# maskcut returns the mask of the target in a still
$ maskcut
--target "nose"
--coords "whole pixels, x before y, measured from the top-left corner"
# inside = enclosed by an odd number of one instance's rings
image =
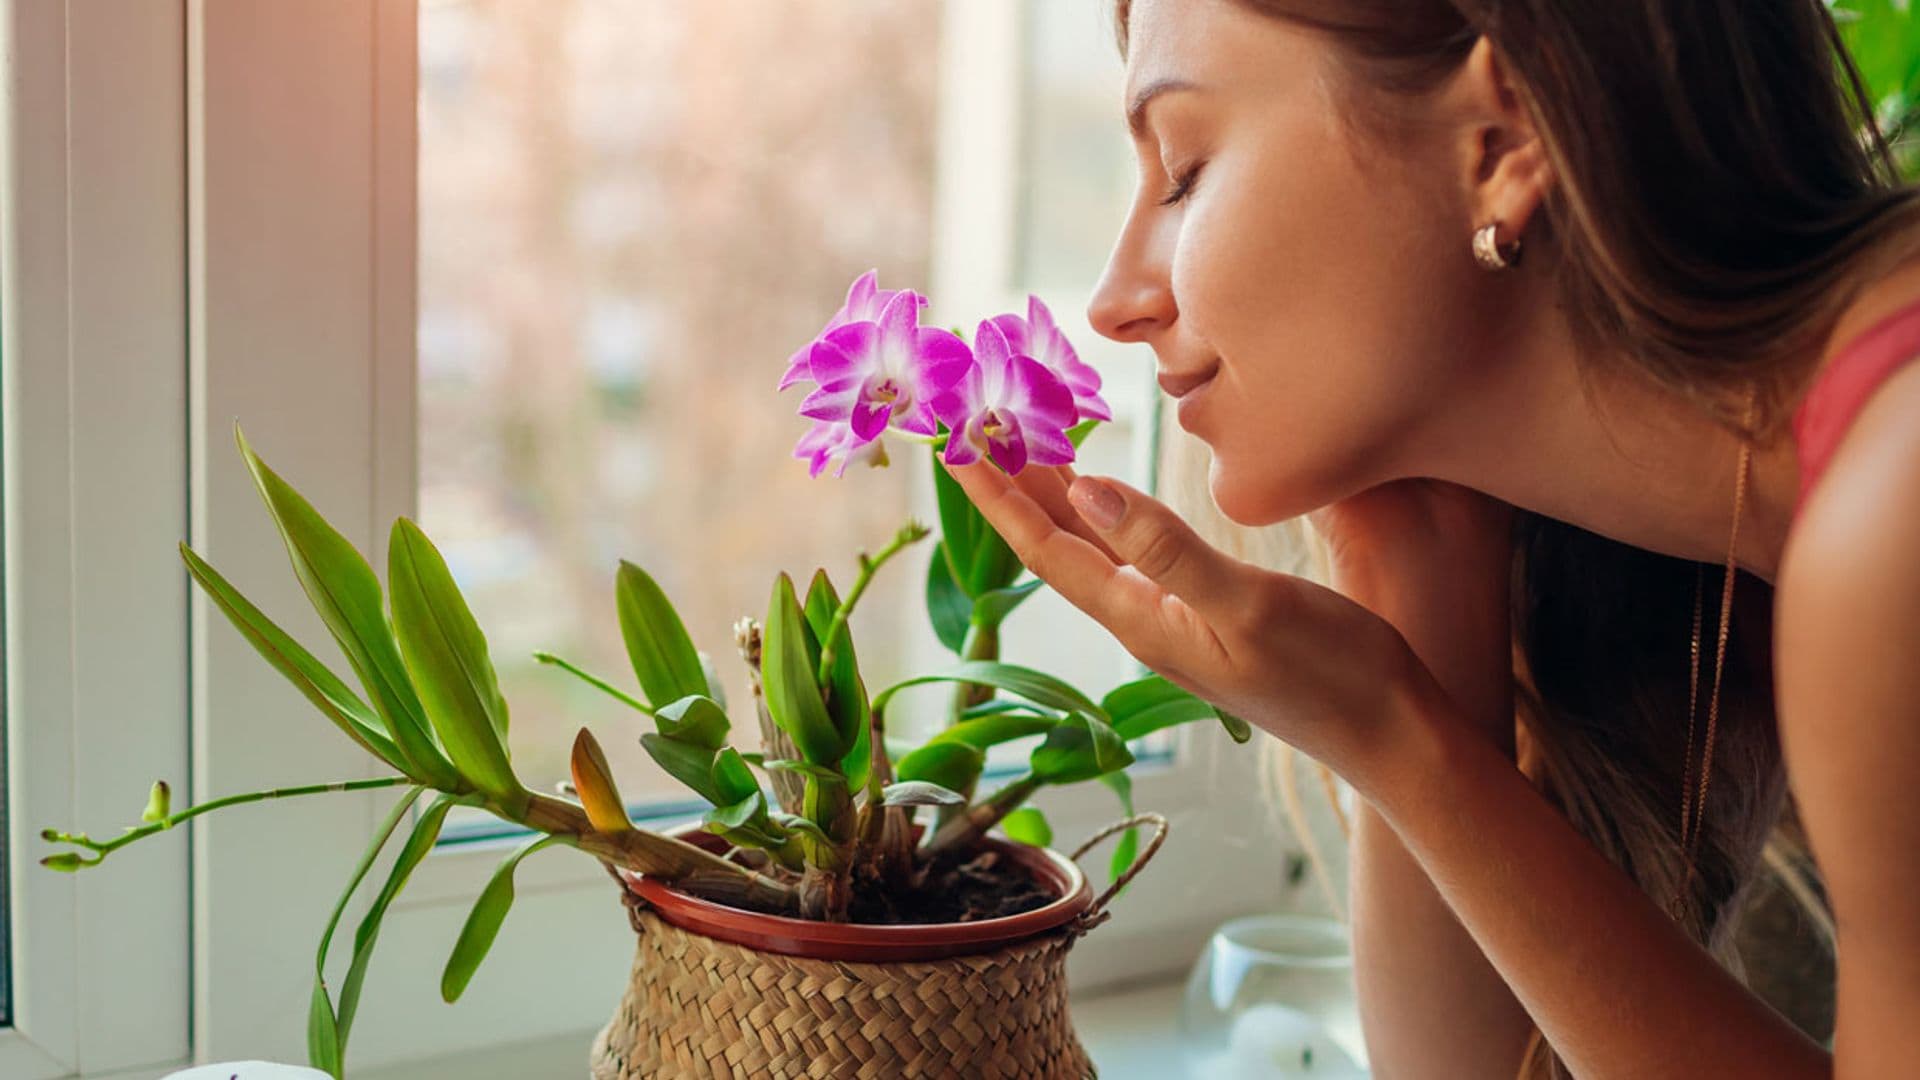
[[[1153,234],[1164,230],[1152,228],[1135,217],[1119,237],[1090,300],[1087,312],[1090,325],[1101,335],[1120,342],[1149,341],[1173,323],[1177,315],[1168,272],[1169,261]]]

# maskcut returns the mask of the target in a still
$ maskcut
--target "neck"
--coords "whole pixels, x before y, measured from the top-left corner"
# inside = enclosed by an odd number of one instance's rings
[[[1557,305],[1528,304],[1512,310],[1532,312],[1506,332],[1510,359],[1469,395],[1476,404],[1446,421],[1467,426],[1435,433],[1439,477],[1472,487],[1513,504],[1641,548],[1716,564],[1727,558],[1742,440],[1697,403],[1647,377],[1625,357],[1582,356]],[[1798,490],[1798,463],[1791,437],[1754,446],[1735,559],[1743,569],[1771,582],[1779,563]]]

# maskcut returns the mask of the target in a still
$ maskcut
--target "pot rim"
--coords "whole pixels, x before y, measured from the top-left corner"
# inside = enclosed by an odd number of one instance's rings
[[[1076,861],[1059,852],[994,837],[982,837],[983,845],[1004,853],[1032,870],[1043,884],[1057,887],[1057,898],[1040,907],[1013,915],[965,922],[910,924],[828,923],[737,908],[684,893],[659,880],[618,867],[617,872],[630,891],[646,901],[662,919],[683,930],[769,952],[831,960],[899,960],[928,959],[991,951],[1056,929],[1089,910],[1093,901],[1090,882]],[[724,842],[696,823],[666,831],[672,837],[705,846]]]

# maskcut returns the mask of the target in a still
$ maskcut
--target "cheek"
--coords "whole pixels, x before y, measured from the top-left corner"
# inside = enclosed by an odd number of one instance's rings
[[[1390,189],[1357,165],[1341,137],[1319,116],[1281,116],[1237,151],[1207,166],[1214,186],[1190,205],[1173,262],[1176,304],[1198,344],[1222,358],[1222,384],[1193,418],[1193,431],[1215,451],[1209,482],[1222,513],[1246,525],[1277,521],[1363,489],[1410,465],[1402,453],[1421,418],[1445,401],[1450,329],[1447,260],[1434,244],[1438,216],[1415,193]]]

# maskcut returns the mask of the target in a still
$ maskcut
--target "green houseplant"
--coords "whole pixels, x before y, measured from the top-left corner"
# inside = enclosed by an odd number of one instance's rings
[[[1086,1067],[1065,1017],[1061,960],[1076,931],[1083,933],[1138,864],[1137,816],[1120,823],[1107,895],[1092,903],[1070,860],[1033,861],[1052,833],[1030,798],[1042,788],[1099,780],[1131,815],[1129,741],[1192,720],[1218,721],[1239,742],[1250,729],[1157,675],[1129,681],[1096,698],[1048,674],[1000,660],[1000,625],[1040,586],[949,477],[935,465],[941,530],[925,563],[928,618],[957,663],[871,692],[863,679],[849,618],[877,572],[933,532],[912,520],[859,567],[844,595],[823,569],[801,590],[785,572],[775,578],[764,619],[742,619],[734,639],[749,670],[761,753],[730,746],[735,721],[671,601],[641,566],[620,563],[613,602],[639,691],[633,694],[552,654],[537,654],[633,708],[638,739],[661,768],[711,804],[698,826],[665,834],[634,825],[595,736],[581,728],[572,747],[570,791],[534,792],[516,776],[508,751],[509,716],[481,630],[433,541],[406,517],[393,522],[384,588],[367,559],[250,446],[236,423],[236,443],[303,588],[361,685],[356,692],[184,542],[179,551],[192,577],[235,627],[330,722],[395,775],[233,795],[174,812],[166,782],[155,782],[140,824],[107,841],[48,828],[42,838],[66,847],[41,863],[69,873],[96,865],[114,850],[216,809],[292,795],[389,787],[402,789],[347,881],[319,942],[307,1027],[310,1062],[340,1077],[361,988],[387,910],[434,844],[452,806],[474,806],[530,832],[478,895],[442,972],[441,995],[456,1001],[484,958],[513,902],[513,872],[524,858],[547,847],[568,846],[599,859],[620,882],[646,950],[667,934],[708,948],[734,924],[730,975],[701,994],[740,998],[776,960],[813,995],[819,974],[793,966],[825,962],[838,974],[871,967],[870,1001],[893,1001],[934,975],[984,987],[983,968],[939,968],[969,951],[1004,958],[1020,992],[989,999],[944,992],[929,1009],[955,1008],[998,1042],[981,1050],[1015,1076]],[[1066,460],[1107,414],[1091,369],[1079,363],[1037,298],[1027,314],[982,322],[972,349],[955,333],[917,325],[923,299],[909,290],[881,290],[864,274],[827,327],[792,359],[781,389],[809,378],[818,384],[800,410],[816,422],[795,450],[817,474],[829,464],[886,463],[882,432],[919,441],[951,463],[987,456],[1007,467]],[[596,1050],[596,1076],[726,1073],[727,1055],[688,1059],[685,1047],[714,1045],[713,1031],[680,1031],[678,1048],[646,1043],[668,1021],[633,1003],[665,993],[646,979],[686,976],[687,965],[657,960],[637,967],[628,1001]],[[886,709],[900,690],[933,682],[952,686],[946,726],[916,746],[887,736]],[[399,854],[355,930],[345,979],[331,985],[326,965],[340,921],[383,850],[403,833]],[[980,788],[989,749],[1022,738],[1037,740],[1020,775],[989,791]],[[868,1016],[799,1056],[875,1054]],[[920,1055],[927,1015],[901,1017],[894,1055]],[[705,912],[704,935],[676,924],[671,907]],[[1043,1016],[1031,1010],[1035,981],[1050,984],[1056,1004]],[[840,928],[840,933],[795,946],[796,924]],[[927,926],[975,924],[928,947]],[[753,1072],[797,1071],[796,1059],[755,1061]],[[757,988],[742,1008],[765,1011],[765,995]]]

